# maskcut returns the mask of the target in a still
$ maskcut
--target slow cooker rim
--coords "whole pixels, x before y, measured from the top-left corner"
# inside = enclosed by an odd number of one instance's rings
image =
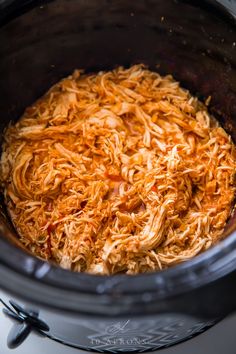
[[[135,275],[95,275],[83,273],[72,272],[55,265],[46,262],[26,253],[10,243],[0,233],[0,257],[1,271],[7,277],[0,277],[1,286],[5,289],[15,293],[18,297],[25,297],[24,284],[20,287],[12,287],[8,279],[8,275],[12,272],[21,276],[23,283],[28,283],[27,287],[32,290],[29,295],[32,302],[38,302],[36,287],[40,286],[41,292],[44,287],[50,287],[50,296],[45,299],[41,298],[40,302],[54,306],[54,298],[61,292],[66,291],[71,294],[94,296],[98,297],[102,295],[109,298],[139,297],[145,294],[144,298],[149,294],[156,301],[179,295],[213,282],[235,270],[236,244],[236,231],[229,236],[208,250],[197,256],[189,260],[162,271]]]

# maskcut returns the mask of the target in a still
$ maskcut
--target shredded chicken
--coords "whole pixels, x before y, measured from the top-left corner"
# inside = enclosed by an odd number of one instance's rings
[[[225,225],[230,215],[234,203],[236,156],[231,138],[208,112],[206,106],[184,89],[170,76],[161,77],[158,73],[149,71],[142,65],[135,65],[128,69],[120,67],[112,71],[86,75],[80,70],[52,87],[42,98],[26,110],[22,118],[15,124],[10,125],[6,130],[1,159],[1,183],[8,210],[22,243],[37,256],[55,262],[65,268],[99,274],[112,274],[121,272],[132,274],[162,269],[190,258],[207,249],[221,239]]]

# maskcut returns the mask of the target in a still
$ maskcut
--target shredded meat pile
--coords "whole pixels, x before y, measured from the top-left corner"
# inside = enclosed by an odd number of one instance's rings
[[[8,210],[22,243],[37,256],[57,263],[65,268],[99,274],[111,274],[121,272],[131,274],[166,268],[179,262],[187,260],[208,248],[221,238],[224,227],[232,209],[235,191],[234,185],[236,161],[235,148],[230,137],[208,113],[206,106],[184,89],[170,76],[161,77],[158,73],[149,71],[142,65],[135,65],[128,69],[120,67],[112,71],[89,75],[78,69],[72,75],[56,84],[40,99],[26,110],[22,118],[15,124],[7,127],[1,160],[1,182]]]

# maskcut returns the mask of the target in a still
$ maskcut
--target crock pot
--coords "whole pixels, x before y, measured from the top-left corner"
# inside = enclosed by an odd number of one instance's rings
[[[211,96],[211,111],[236,142],[236,25],[234,16],[224,7],[215,1],[205,0],[139,0],[135,1],[119,0],[86,0],[17,1],[0,1],[0,129],[2,134],[9,122],[17,120],[25,108],[41,95],[53,84],[77,68],[84,68],[87,72],[113,68],[118,65],[128,66],[135,63],[144,63],[163,74],[170,73],[185,87],[202,99]],[[36,258],[23,249],[19,243],[1,199],[0,228],[0,284],[4,313],[15,322],[8,338],[8,347],[15,348],[32,332],[73,347],[91,351],[115,353],[122,352],[143,352],[170,346],[190,338],[204,331],[236,308],[236,222],[234,212],[225,230],[225,238],[215,246],[191,260],[160,272],[136,275],[99,276],[70,272]]]

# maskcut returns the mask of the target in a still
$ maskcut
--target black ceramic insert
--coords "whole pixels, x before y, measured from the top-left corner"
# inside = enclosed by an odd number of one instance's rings
[[[236,26],[234,17],[222,6],[213,0],[89,0],[13,1],[0,1],[0,135],[11,120],[16,121],[27,106],[31,104],[56,82],[70,73],[76,68],[84,68],[87,72],[111,69],[119,65],[128,66],[137,63],[144,63],[152,70],[157,70],[162,74],[170,73],[185,87],[202,99],[212,96],[210,109],[236,143]],[[143,344],[148,350],[173,344],[188,337],[187,333],[197,333],[236,308],[236,246],[235,217],[231,218],[226,230],[227,238],[209,250],[189,261],[162,272],[139,275],[96,276],[70,272],[40,260],[21,249],[1,200],[0,229],[0,287],[7,293],[25,303],[30,303],[40,313],[46,309],[43,313],[50,330],[49,335],[68,344],[91,350],[97,350],[96,334],[102,341],[108,333],[114,319],[122,335],[143,329],[148,333],[156,328],[158,334],[166,325],[165,344],[156,333],[153,342],[137,343],[136,349],[141,351]],[[109,350],[112,345],[115,353],[120,348],[130,352],[131,344],[120,342],[103,342],[102,350]],[[60,320],[54,320],[56,313],[61,315]],[[23,328],[24,335],[29,333]]]

